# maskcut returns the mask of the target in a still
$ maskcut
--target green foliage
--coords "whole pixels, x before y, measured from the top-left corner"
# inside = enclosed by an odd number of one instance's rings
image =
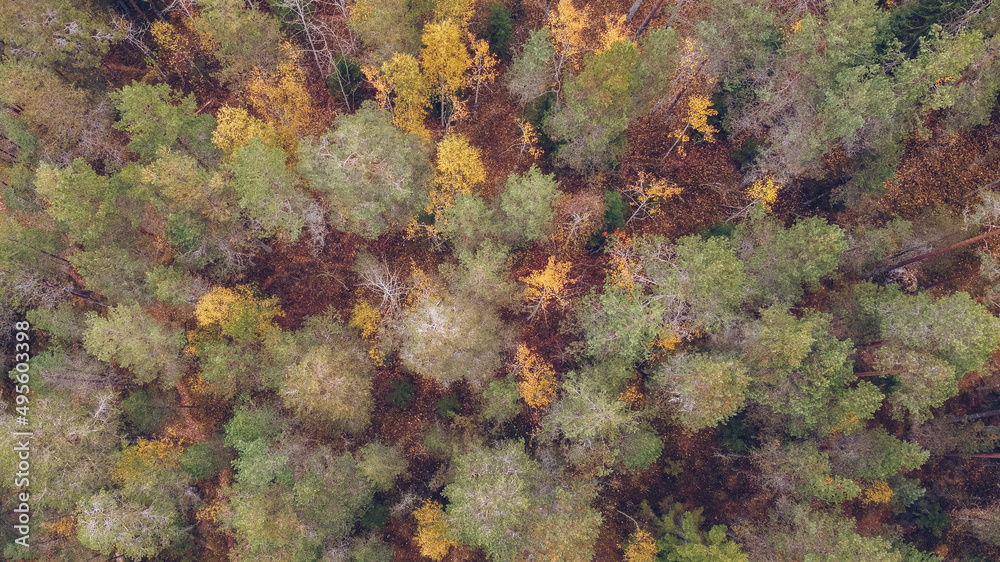
[[[446,296],[442,298],[425,299],[404,318],[402,328],[403,341],[400,351],[400,357],[407,368],[423,376],[431,378],[445,385],[464,377],[476,386],[488,381],[500,366],[500,344],[503,330],[501,320],[490,307],[478,306],[466,298]]]
[[[659,332],[667,312],[664,301],[648,295],[638,294],[638,290],[618,288],[606,283],[604,294],[591,294],[577,302],[577,314],[584,332],[587,354],[597,360],[618,359],[633,363],[646,359],[652,352],[651,346]]]
[[[451,241],[454,246],[456,253],[471,252],[486,240],[498,236],[502,231],[502,222],[498,219],[497,214],[480,195],[473,193],[459,193],[454,197],[453,205],[445,209],[443,216],[444,220],[438,220],[435,225],[439,232]]]
[[[838,473],[852,478],[873,481],[885,481],[899,472],[901,467],[911,471],[915,470],[925,463],[930,456],[930,452],[921,448],[918,444],[899,440],[886,432],[884,428],[879,427],[873,430],[856,431],[838,440],[830,450],[831,460]]]
[[[702,353],[678,355],[664,364],[657,377],[658,384],[667,391],[671,403],[675,405],[676,413],[682,426],[691,432],[721,424],[734,415],[742,408],[750,381],[747,366],[735,358]]]
[[[393,408],[401,410],[405,410],[411,406],[415,399],[415,388],[412,382],[409,378],[401,378],[393,381],[390,385],[386,400],[387,404]]]
[[[607,232],[614,232],[625,228],[625,216],[627,211],[627,207],[620,193],[616,191],[606,191],[604,199],[605,204],[604,219],[605,228]]]
[[[102,361],[114,361],[120,366],[131,370],[141,385],[160,377],[163,386],[173,386],[179,376],[178,367],[180,351],[184,344],[184,338],[181,331],[171,326],[164,326],[146,314],[138,304],[109,307],[106,319],[89,312],[87,319],[88,326],[83,335],[84,347]]]
[[[844,231],[839,226],[827,224],[823,219],[811,218],[801,220],[788,229],[757,205],[752,209],[750,220],[740,225],[734,243],[738,255],[745,263],[747,272],[752,280],[749,289],[749,301],[761,304],[780,303],[789,304],[797,301],[803,295],[803,289],[816,290],[821,279],[835,270],[841,254],[848,248]]]
[[[331,128],[317,142],[307,138],[300,143],[298,170],[314,188],[325,194],[331,210],[330,223],[373,240],[387,230],[402,229],[426,204],[430,188],[430,146],[416,135],[403,133],[392,125],[392,116],[372,102],[367,102],[355,114],[338,116]]]
[[[132,392],[121,402],[120,409],[121,418],[125,429],[130,435],[151,435],[167,422],[169,411],[169,404],[160,396],[143,387]]]
[[[129,147],[147,161],[154,159],[162,147],[170,148],[183,139],[177,146],[196,154],[211,151],[211,133],[215,126],[215,119],[209,114],[197,115],[197,103],[193,94],[183,96],[166,84],[151,85],[135,82],[110,95],[122,117],[115,125],[116,129],[129,132],[131,136]]]
[[[116,189],[117,185],[104,176],[98,175],[84,159],[76,159],[68,168],[57,168],[44,163],[39,166],[37,176],[37,191],[48,203],[47,213],[65,228],[71,241],[78,242],[89,248],[108,242],[108,236],[124,221],[116,197],[120,193]]]
[[[457,397],[453,395],[446,395],[439,399],[435,404],[435,410],[438,415],[445,418],[452,418],[457,415],[461,408],[461,404]]]
[[[505,189],[499,197],[499,206],[505,217],[503,224],[505,231],[505,238],[512,240],[515,244],[539,240],[547,236],[552,229],[554,213],[553,208],[559,194],[558,185],[554,178],[554,174],[542,174],[535,165],[522,175],[511,174],[508,178]]]
[[[666,102],[673,84],[671,78],[677,70],[679,63],[679,54],[677,32],[673,27],[651,28],[639,41],[635,72],[638,83],[631,101],[631,113],[633,117],[645,116],[661,107]]]
[[[336,58],[330,74],[326,78],[327,89],[331,96],[344,99],[349,106],[355,106],[359,100],[359,91],[364,77],[359,62],[347,53],[341,53]]]
[[[486,404],[483,411],[484,417],[497,423],[504,423],[511,420],[519,413],[520,409],[518,402],[519,395],[517,389],[516,381],[510,378],[492,381],[483,393]]]
[[[229,464],[229,457],[218,441],[201,441],[186,448],[182,454],[179,461],[182,468],[195,479],[211,479]]]
[[[657,433],[650,428],[640,428],[636,431],[625,433],[620,440],[619,445],[622,461],[629,470],[640,471],[644,470],[656,461],[663,449],[663,442]]]
[[[361,518],[360,523],[363,528],[371,530],[383,527],[387,524],[389,517],[389,510],[387,506],[381,503],[375,503]]]
[[[396,447],[390,447],[376,441],[365,445],[361,451],[362,460],[357,465],[360,472],[371,484],[376,490],[383,491],[390,490],[399,476],[405,472],[408,462]]]
[[[325,423],[341,423],[353,431],[360,431],[367,425],[373,406],[371,391],[374,366],[364,351],[363,343],[355,337],[341,337],[334,345],[312,347],[296,362],[288,366],[282,392],[286,404],[301,417],[313,419]]]
[[[231,164],[234,189],[239,198],[237,203],[251,219],[260,223],[259,237],[264,238],[276,235],[291,242],[297,240],[304,225],[303,211],[310,201],[307,196],[293,186],[294,179],[286,167],[286,155],[281,148],[269,146],[258,137],[254,137],[248,143],[237,150]]]
[[[26,312],[26,318],[36,330],[45,330],[48,334],[48,350],[67,349],[74,343],[81,339],[85,326],[85,318],[83,314],[76,311],[71,301],[62,301],[54,308],[50,310],[44,309],[34,309]]]
[[[879,535],[862,537],[855,531],[855,522],[840,514],[822,510],[812,511],[805,505],[796,505],[775,517],[766,525],[762,538],[750,553],[751,559],[765,559],[826,560],[830,561],[849,560],[863,560],[875,562],[900,562],[902,556],[893,547],[890,540]]]
[[[199,3],[198,17],[193,18],[192,27],[215,42],[216,46],[212,54],[223,65],[218,77],[229,87],[244,86],[253,74],[255,68],[272,73],[278,66],[280,59],[279,48],[282,38],[278,22],[274,17],[257,9],[248,9],[246,4],[237,0],[206,0]]]
[[[467,296],[477,302],[494,306],[498,308],[511,305],[517,292],[516,284],[509,278],[510,260],[507,249],[504,245],[491,241],[486,241],[478,245],[475,251],[463,251],[458,254],[459,263],[456,267],[446,263],[439,266],[439,270],[445,278],[448,288],[455,293]]]
[[[676,503],[660,518],[653,517],[654,522],[658,525],[657,534],[658,561],[667,562],[712,562],[724,560],[734,562],[746,562],[749,558],[741,550],[738,544],[727,539],[727,525],[715,525],[707,532],[702,529],[706,519],[702,516],[703,508],[688,510],[683,503]],[[643,502],[644,511],[651,514],[648,506]],[[669,506],[669,498],[664,504]]]
[[[518,530],[523,528],[525,518],[531,511],[534,504],[535,486],[541,475],[540,465],[526,454],[522,442],[510,441],[492,449],[477,447],[454,459],[455,475],[453,481],[445,487],[443,494],[449,501],[447,512],[463,542],[482,549],[499,562],[512,561],[522,544],[523,539],[518,538]]]
[[[511,12],[501,1],[494,1],[489,5],[490,15],[488,25],[486,32],[486,38],[490,45],[490,51],[500,56],[506,55],[510,42],[513,37],[514,27],[514,23]]]
[[[250,443],[260,439],[268,441],[276,439],[285,429],[285,422],[277,412],[269,406],[255,408],[243,407],[235,410],[232,417],[225,425],[225,433],[224,444],[228,447],[237,448],[242,443]]]
[[[556,162],[581,172],[594,172],[616,164],[626,147],[625,132],[629,117],[631,97],[638,85],[635,74],[637,51],[630,41],[618,41],[606,51],[590,59],[583,70],[565,82],[565,103],[559,105],[542,125],[549,137],[561,144],[555,154]]]
[[[16,0],[7,6],[10,15],[0,25],[0,39],[7,45],[8,55],[40,65],[53,66],[62,69],[64,73],[70,70],[89,70],[97,66],[113,41],[119,38],[118,34],[89,3],[73,3],[56,0],[46,0],[39,2]]]
[[[829,504],[838,504],[856,497],[860,492],[859,486],[852,480],[839,475],[834,475],[828,454],[819,450],[815,441],[794,442],[782,446],[777,441],[769,441],[752,453],[751,457],[764,479],[764,485],[778,493],[798,500],[807,502],[813,499],[821,500]]]
[[[527,104],[546,94],[554,81],[554,71],[552,65],[552,60],[555,54],[551,32],[548,27],[543,27],[538,30],[530,31],[528,41],[524,44],[522,52],[513,62],[506,76],[508,89],[520,99],[521,103]]]
[[[84,546],[106,555],[116,552],[127,558],[136,560],[154,557],[182,537],[179,513],[169,502],[156,502],[148,506],[132,502],[113,492],[102,491],[97,494],[80,502],[77,512],[77,537]]]

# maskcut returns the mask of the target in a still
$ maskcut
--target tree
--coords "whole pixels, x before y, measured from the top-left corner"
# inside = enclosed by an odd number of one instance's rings
[[[129,369],[134,373],[139,384],[145,384],[159,377],[165,387],[173,386],[179,378],[179,353],[184,344],[183,336],[178,329],[161,324],[149,316],[136,304],[114,306],[108,309],[107,318],[102,318],[90,312],[87,319],[87,327],[83,334],[84,348],[104,362],[114,361],[123,368]]]
[[[417,59],[406,53],[396,53],[387,61],[382,64],[380,73],[371,67],[362,68],[367,78],[374,83],[378,92],[379,103],[385,108],[391,108],[393,113],[393,124],[406,133],[412,133],[424,139],[430,139],[430,134],[423,122],[426,116],[425,110],[430,106],[430,88],[425,77],[421,72]],[[390,100],[390,94],[394,97]]]
[[[269,15],[255,9],[247,9],[246,4],[237,0],[208,0],[199,4],[201,8],[192,23],[192,27],[202,36],[210,39],[212,43],[212,53],[223,65],[220,76],[224,83],[231,86],[243,86],[252,78],[255,67],[268,72],[276,71],[280,60],[281,32],[277,21]]]
[[[117,227],[122,227],[125,221],[116,196],[120,194],[121,184],[112,182],[107,177],[98,175],[84,159],[76,159],[68,168],[53,167],[43,163],[38,167],[36,192],[48,202],[47,214],[63,225],[71,241],[80,243],[89,249],[98,246],[101,241],[107,241],[108,235]]]
[[[535,486],[541,475],[540,465],[525,453],[523,442],[509,441],[491,449],[478,446],[454,459],[455,479],[444,488],[443,495],[450,500],[446,511],[450,521],[463,542],[482,549],[499,562],[513,560],[523,543],[523,538],[517,537],[524,524],[524,519],[534,507]]]
[[[451,547],[458,546],[458,542],[448,537],[448,525],[441,504],[432,500],[426,500],[423,505],[414,512],[418,525],[416,539],[422,555],[436,561],[442,560],[447,554]]]
[[[374,48],[374,60],[385,61],[397,55],[415,56],[420,46],[420,21],[425,12],[425,7],[402,0],[362,0],[354,5],[347,21],[349,28],[355,33],[370,47]]]
[[[623,560],[626,562],[655,562],[657,558],[658,549],[653,537],[648,531],[637,530],[631,534],[624,549],[624,556]]]
[[[454,108],[458,91],[465,85],[465,74],[472,62],[464,41],[462,30],[459,24],[447,19],[438,23],[429,23],[425,26],[422,38],[424,47],[421,52],[421,65],[425,79],[431,84],[441,108],[440,120],[443,127],[446,123],[446,108],[450,106]]]
[[[106,556],[114,552],[131,559],[153,558],[179,540],[184,535],[180,528],[179,515],[173,505],[163,502],[157,502],[148,506],[134,503],[113,492],[103,491],[79,503],[77,515],[77,537],[83,545]]]
[[[572,264],[568,262],[557,262],[554,256],[550,256],[546,268],[542,270],[536,271],[521,279],[526,285],[523,297],[530,309],[529,321],[551,303],[557,303],[563,305],[569,303],[566,299],[567,286],[576,280],[567,277]]]
[[[471,71],[466,83],[474,89],[474,99],[473,110],[477,109],[480,91],[482,87],[493,83],[498,75],[496,67],[499,65],[499,60],[490,51],[490,45],[487,41],[482,39],[476,41],[473,35],[469,34],[469,39],[472,50],[472,58],[470,64]]]
[[[748,557],[741,550],[738,544],[729,540],[727,536],[727,525],[715,525],[707,532],[702,530],[705,520],[702,514],[703,508],[688,510],[683,503],[674,503],[668,512],[661,517],[652,519],[659,527],[656,534],[660,535],[657,545],[660,551],[660,559],[675,562],[689,562],[717,560],[730,560],[734,562],[748,562]],[[669,499],[660,505],[669,505]],[[647,511],[649,506],[642,505]]]
[[[260,338],[274,328],[273,319],[283,315],[276,298],[265,299],[258,297],[250,287],[245,285],[232,288],[215,287],[200,298],[195,308],[194,316],[200,328],[208,330],[219,330],[219,334],[232,338],[239,343],[250,342]]]
[[[353,115],[340,116],[318,142],[306,139],[300,144],[298,170],[314,188],[326,194],[331,211],[331,224],[373,239],[387,231],[405,226],[426,204],[430,188],[430,146],[415,135],[404,133],[393,127],[388,113],[367,102]]]
[[[700,353],[678,355],[663,365],[658,374],[658,382],[667,392],[671,403],[676,404],[677,414],[683,427],[691,432],[722,423],[735,414],[742,408],[750,381],[746,366],[736,358]]]
[[[397,478],[407,470],[408,462],[402,455],[397,447],[390,447],[376,441],[368,444],[361,450],[362,460],[358,462],[358,469],[376,490],[383,491],[391,490]]]
[[[594,172],[614,164],[625,149],[624,133],[628,122],[632,95],[638,85],[635,74],[637,51],[632,42],[620,41],[611,46],[607,51],[589,59],[583,71],[567,81],[565,88],[565,103],[560,104],[543,124],[543,128],[552,139],[562,143],[556,151],[557,162],[581,172]],[[562,0],[562,4],[568,4],[570,0]]]
[[[540,357],[523,344],[519,344],[516,354],[514,371],[519,380],[517,384],[518,391],[525,403],[534,408],[545,408],[551,401],[558,389],[553,367],[544,358]]]
[[[296,55],[291,50],[291,45],[286,43],[282,47],[282,61],[273,75],[257,67],[247,84],[245,96],[250,107],[277,131],[281,145],[289,156],[293,156],[296,152],[299,139],[314,128],[314,124],[318,111],[307,88],[305,74]]]
[[[470,193],[486,180],[486,171],[482,161],[481,150],[470,144],[466,138],[458,134],[449,134],[438,143],[436,158],[434,182],[436,189],[431,197],[436,209],[449,207],[453,197],[459,193]]]
[[[54,66],[64,71],[86,71],[99,65],[101,57],[106,53],[111,43],[117,36],[114,29],[99,17],[99,13],[88,3],[76,5],[56,0],[47,0],[43,2],[28,2],[19,0],[9,6],[11,16],[0,23],[0,38],[5,44],[9,54],[21,59],[31,60],[41,66]]]
[[[110,95],[122,117],[115,125],[115,129],[128,131],[132,137],[128,147],[141,155],[148,162],[156,157],[161,147],[179,147],[196,156],[211,150],[209,134],[215,127],[215,119],[209,114],[197,115],[197,103],[193,94],[185,96],[173,91],[168,84],[151,85],[139,83],[134,83]]]
[[[546,94],[554,84],[555,78],[552,63],[555,52],[552,42],[552,34],[547,26],[530,32],[528,41],[524,45],[521,55],[514,60],[506,76],[508,89],[519,98],[522,104],[528,104]]]
[[[357,338],[344,337],[332,347],[314,347],[305,353],[300,360],[288,367],[285,381],[282,390],[285,402],[299,417],[315,419],[327,423],[340,423],[355,431],[360,431],[366,426],[373,407],[371,393],[373,366]]]
[[[522,175],[513,174],[508,177],[505,190],[501,194],[499,200],[499,208],[506,216],[506,239],[521,243],[539,240],[547,236],[552,229],[554,213],[553,208],[559,194],[558,185],[554,178],[554,174],[542,174],[535,165]]]
[[[310,199],[293,185],[294,178],[285,167],[285,155],[280,148],[266,146],[258,136],[236,151],[231,163],[234,190],[239,198],[237,203],[253,221],[259,224],[259,238],[274,236],[293,242],[298,239],[304,225],[304,210]]]
[[[467,298],[446,295],[442,297],[424,299],[403,318],[401,332],[403,339],[400,351],[400,358],[408,369],[447,385],[464,377],[477,387],[488,381],[500,366],[500,351],[503,335],[501,320],[490,307],[478,306]]]
[[[631,116],[638,117],[651,114],[659,110],[666,101],[674,85],[672,79],[680,62],[680,54],[676,30],[672,27],[651,29],[638,43],[638,55],[636,61],[635,74],[638,83],[631,100]]]

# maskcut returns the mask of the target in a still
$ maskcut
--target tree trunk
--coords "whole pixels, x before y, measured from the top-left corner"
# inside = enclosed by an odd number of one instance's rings
[[[861,276],[861,279],[869,279],[876,276],[884,274],[894,269],[930,258],[944,253],[953,250],[972,244],[1000,233],[1000,228],[995,228],[987,232],[966,240],[941,249],[926,253],[890,266],[886,266],[866,273]]]
[[[947,421],[954,422],[961,422],[978,419],[1000,415],[1000,409],[994,410],[967,415],[947,418]]]
[[[633,41],[637,39],[643,33],[650,22],[655,15],[660,9],[663,3],[663,0],[657,0],[657,3],[653,7],[639,28],[636,32],[633,37]]]
[[[642,5],[643,0],[635,0],[628,13],[625,22],[627,25],[631,21],[638,9]]]

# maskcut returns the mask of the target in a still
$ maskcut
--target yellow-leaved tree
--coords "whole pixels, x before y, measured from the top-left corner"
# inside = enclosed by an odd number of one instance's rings
[[[470,193],[486,180],[486,172],[479,149],[473,146],[460,134],[449,134],[438,143],[435,168],[434,185],[426,212],[442,220],[444,211],[452,206],[455,195],[459,193]]]
[[[631,536],[625,551],[623,560],[626,562],[655,562],[658,551],[655,540],[649,532],[642,530],[637,530]]]
[[[267,144],[274,146],[280,146],[281,142],[275,129],[270,125],[253,116],[244,108],[227,106],[220,109],[217,115],[217,124],[213,134],[213,143],[229,157],[239,148],[246,145],[253,137],[258,137]]]
[[[307,90],[305,75],[291,45],[286,43],[282,47],[283,59],[273,76],[257,68],[249,81],[244,94],[250,107],[276,130],[280,144],[289,155],[294,155],[298,145],[298,139],[312,129],[315,120],[319,112]]]
[[[473,62],[465,45],[465,35],[460,25],[449,19],[442,22],[426,24],[422,38],[424,47],[421,53],[421,64],[424,76],[441,106],[440,123],[445,126],[448,108],[457,107],[457,93],[466,83],[465,74]]]
[[[543,408],[549,404],[556,394],[557,388],[554,368],[550,363],[522,343],[518,347],[515,359],[515,373],[518,379],[517,386],[520,395],[528,405],[534,408]]]
[[[468,36],[472,49],[472,53],[471,70],[468,79],[468,85],[474,89],[474,96],[473,109],[477,108],[480,91],[483,86],[488,86],[497,78],[499,61],[496,56],[491,53],[488,41],[482,39],[476,40],[474,35],[469,32]]]
[[[556,84],[561,84],[563,72],[566,64],[571,64],[575,69],[579,69],[586,46],[585,33],[589,16],[589,7],[579,10],[573,6],[572,0],[560,0],[557,9],[549,14],[549,26],[555,51],[554,64],[554,76]]]
[[[414,512],[418,524],[416,541],[420,548],[422,555],[436,561],[442,560],[452,546],[457,546],[458,542],[448,537],[446,522],[441,504],[429,499]]]
[[[273,320],[283,315],[277,298],[259,298],[249,286],[242,285],[232,288],[216,287],[203,295],[196,306],[194,314],[199,327],[210,331],[217,330],[237,341],[245,341],[258,338],[267,331],[274,327]]]
[[[430,105],[429,87],[417,61],[413,56],[403,53],[395,53],[389,61],[382,63],[380,75],[371,68],[366,68],[365,73],[379,91],[377,98],[382,105],[393,112],[393,124],[403,131],[416,134],[422,138],[429,139],[430,134],[423,122],[426,115],[426,110]]]
[[[531,311],[529,321],[551,303],[567,304],[566,291],[567,287],[573,280],[568,275],[571,266],[571,262],[558,262],[550,255],[546,268],[540,271],[536,271],[521,279],[527,285],[524,292],[523,297]]]
[[[746,188],[745,193],[748,198],[754,201],[759,200],[764,208],[769,211],[773,211],[773,206],[777,199],[781,186],[775,183],[772,175],[768,174],[763,178],[756,181],[753,184]]]

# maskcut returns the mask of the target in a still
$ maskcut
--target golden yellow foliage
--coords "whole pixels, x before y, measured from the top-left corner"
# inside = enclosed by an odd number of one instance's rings
[[[471,18],[475,10],[474,0],[437,0],[434,9],[434,22],[438,23],[449,20],[455,22],[462,30],[466,29]]]
[[[491,84],[497,78],[499,61],[496,56],[490,53],[489,44],[485,39],[476,40],[474,35],[469,33],[468,38],[472,48],[471,72],[468,78],[468,86],[475,89],[474,107],[478,107],[478,102],[480,87]]]
[[[557,262],[554,257],[550,255],[546,268],[540,271],[536,271],[520,279],[527,284],[523,297],[526,302],[534,305],[531,318],[551,302],[566,303],[565,296],[565,288],[574,280],[567,276],[571,267],[571,262]]]
[[[275,146],[280,146],[280,140],[274,128],[249,114],[247,109],[227,106],[220,108],[217,117],[217,124],[213,134],[212,142],[228,156],[232,155],[237,149],[246,145],[253,137],[258,137],[266,143]]]
[[[426,24],[422,37],[424,47],[421,53],[421,65],[424,77],[434,90],[435,94],[442,106],[441,120],[443,125],[445,120],[445,105],[455,99],[458,91],[466,82],[465,74],[473,62],[465,45],[463,31],[459,24],[449,19],[436,23]]]
[[[877,481],[872,483],[860,483],[862,488],[861,494],[862,504],[866,506],[874,504],[885,504],[889,502],[895,494],[887,483],[883,481]]]
[[[775,183],[773,176],[767,175],[765,178],[758,180],[745,190],[745,194],[752,200],[760,200],[763,206],[766,210],[771,211],[774,203],[776,202],[781,186]]]
[[[615,43],[625,41],[631,42],[632,35],[626,28],[625,21],[626,17],[624,14],[617,17],[610,15],[605,16],[606,27],[604,32],[601,35],[599,44],[595,50],[596,54],[602,54],[611,48]]]
[[[610,259],[607,265],[611,285],[622,289],[631,290],[639,279],[642,266],[632,244],[632,236],[625,234],[620,234],[613,237],[613,242],[611,246]]]
[[[625,390],[619,394],[617,400],[627,403],[632,409],[638,409],[644,398],[641,386],[641,379],[637,379],[632,381]]]
[[[719,131],[706,122],[708,117],[718,115],[718,111],[710,108],[712,104],[707,96],[694,95],[688,98],[688,120],[690,127],[702,133],[706,141],[710,142],[714,142],[713,134]]]
[[[520,395],[529,406],[536,408],[543,408],[549,404],[555,395],[557,388],[554,368],[551,364],[537,354],[528,349],[524,344],[519,344],[516,354],[516,371],[518,378],[517,387]]]
[[[407,53],[395,53],[391,59],[383,63],[381,70],[385,86],[385,97],[388,101],[390,92],[393,97],[391,102],[386,101],[385,105],[391,103],[394,125],[405,132],[417,134],[422,138],[429,139],[430,133],[423,123],[426,109],[430,105],[429,88],[416,59]]]
[[[421,550],[421,554],[436,561],[442,560],[447,554],[449,549],[453,546],[457,546],[458,542],[449,538],[441,504],[429,499],[414,512],[418,525],[416,540]]]
[[[196,521],[202,522],[215,523],[218,521],[218,515],[221,508],[221,501],[217,498],[211,501],[204,507],[200,509],[195,513]]]
[[[519,156],[526,152],[535,160],[539,158],[542,154],[542,150],[538,144],[538,134],[530,121],[522,121],[518,119],[517,121],[521,134],[518,144],[519,148]]]
[[[138,438],[136,444],[125,446],[122,450],[116,466],[112,469],[112,476],[117,482],[125,484],[133,482],[162,467],[179,467],[179,459],[186,446],[185,438],[173,435],[171,431],[168,435],[156,440],[149,440]]]
[[[587,22],[590,16],[588,7],[578,11],[573,5],[572,0],[559,0],[557,9],[550,13],[549,25],[552,36],[553,43],[558,54],[562,59],[571,61],[574,67],[579,69],[582,56],[586,44],[585,37]]]
[[[258,68],[248,83],[244,94],[250,107],[276,130],[279,142],[290,156],[294,154],[297,148],[298,139],[310,129],[318,112],[307,89],[305,75],[290,44],[286,43],[282,46],[283,59],[274,75],[269,75]]]
[[[67,538],[76,536],[76,519],[73,517],[65,517],[49,522],[50,521],[43,522],[42,525],[51,535],[61,538]]]
[[[451,206],[455,195],[459,193],[469,193],[487,178],[480,149],[471,145],[463,136],[456,134],[449,134],[438,143],[434,182],[435,187],[430,196],[430,203],[426,211],[440,217],[443,210]]]
[[[368,353],[372,360],[379,366],[384,365],[382,358],[377,346],[378,333],[378,329],[382,321],[382,313],[366,299],[359,299],[352,311],[349,325],[359,330],[363,339],[365,339],[370,345]]]
[[[655,562],[658,551],[654,538],[649,532],[642,530],[638,530],[631,535],[627,548],[624,553],[624,562]]]
[[[199,326],[203,328],[220,328],[223,332],[236,337],[241,337],[262,334],[273,327],[273,319],[283,315],[276,298],[266,299],[258,299],[250,287],[242,285],[232,288],[216,287],[201,297],[195,308],[194,316]]]
[[[632,220],[647,218],[662,212],[663,208],[662,203],[668,199],[683,192],[683,188],[663,178],[658,177],[644,171],[640,171],[636,180],[624,189],[623,193],[636,208],[626,222],[628,225]]]

